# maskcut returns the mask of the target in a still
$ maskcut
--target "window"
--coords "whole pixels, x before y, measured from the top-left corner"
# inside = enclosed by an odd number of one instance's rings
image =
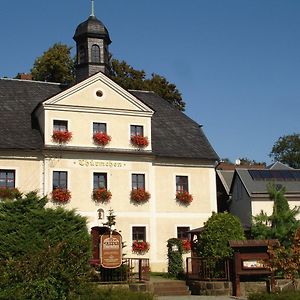
[[[93,46],[92,44],[91,51],[91,62],[96,63],[100,63],[100,50],[99,46],[94,44]]]
[[[188,232],[190,229],[190,227],[186,227],[188,226],[184,227],[177,227],[177,238],[180,239],[185,240],[190,238],[190,234]]]
[[[103,188],[107,189],[107,173],[94,173],[93,176],[93,189]]]
[[[131,136],[136,136],[138,135],[143,136],[143,126],[137,125],[132,125],[130,126]]]
[[[13,170],[0,170],[0,188],[14,188],[15,186],[15,171]]]
[[[188,186],[188,176],[176,176],[176,192],[181,192],[185,191],[187,192],[189,191]]]
[[[106,123],[98,123],[94,122],[93,125],[93,134],[100,132],[105,133],[106,133],[107,129],[106,128]]]
[[[135,226],[133,227],[132,228],[132,239],[133,241],[137,240],[138,241],[146,241],[146,227],[142,226]]]
[[[54,171],[53,174],[53,190],[58,188],[63,189],[67,189],[67,172],[65,171]]]
[[[53,123],[53,130],[56,131],[68,131],[68,123],[67,121],[59,120],[54,120]]]
[[[145,189],[145,175],[143,174],[132,174],[132,189],[136,189],[140,188]]]

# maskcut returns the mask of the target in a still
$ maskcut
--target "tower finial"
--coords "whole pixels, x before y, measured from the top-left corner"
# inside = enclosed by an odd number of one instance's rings
[[[91,2],[92,5],[91,10],[92,8],[91,12],[91,16],[95,16],[94,9],[94,0],[91,0],[92,4]]]

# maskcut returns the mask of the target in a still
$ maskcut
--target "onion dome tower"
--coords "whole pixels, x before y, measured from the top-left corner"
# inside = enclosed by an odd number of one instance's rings
[[[94,0],[92,0],[92,12],[88,19],[77,26],[73,39],[75,40],[76,44],[76,61],[75,65],[76,73],[76,81],[79,82],[100,71],[108,75],[109,73],[109,55],[108,46],[111,42],[108,31],[101,21],[96,18],[94,12]]]

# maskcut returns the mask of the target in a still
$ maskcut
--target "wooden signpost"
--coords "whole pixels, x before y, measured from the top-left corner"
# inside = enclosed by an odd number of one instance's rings
[[[100,239],[100,251],[101,265],[102,267],[111,269],[120,267],[122,263],[122,238],[120,234],[116,232],[114,232],[110,234],[103,234]]]

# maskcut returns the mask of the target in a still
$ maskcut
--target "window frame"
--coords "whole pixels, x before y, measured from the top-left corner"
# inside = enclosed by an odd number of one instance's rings
[[[100,45],[94,44],[91,47],[91,62],[94,63],[100,63],[101,61],[101,55],[100,57],[101,50],[99,46]]]
[[[101,122],[93,122],[93,123],[92,127],[93,125],[92,131],[93,129],[93,134],[99,133],[103,133],[107,134],[107,123]],[[104,127],[104,131],[100,130],[99,131],[99,127],[100,127],[102,126]],[[95,127],[98,127],[98,129],[95,129]]]
[[[11,189],[16,187],[16,170],[12,169],[0,169],[0,188],[7,188]],[[5,184],[6,185],[1,185],[2,179],[1,173],[3,173],[6,175],[3,177]],[[12,178],[9,178],[8,173],[11,173],[13,175]],[[9,181],[12,179],[13,184],[11,185],[10,186]]]
[[[190,240],[191,236],[190,233],[185,233],[188,231],[190,231],[190,226],[177,226],[176,229],[176,234],[178,239],[185,240]],[[178,229],[184,229],[186,230],[181,230],[181,231]]]
[[[137,225],[133,226],[132,227],[131,234],[132,242],[137,240],[138,241],[147,241],[147,230],[146,226],[138,225],[140,226]],[[135,232],[135,230],[140,230],[140,232]],[[142,237],[142,239],[140,238],[138,237]]]
[[[175,180],[176,192],[189,192],[189,176],[185,175],[176,175]],[[184,180],[185,182],[182,181]]]
[[[68,171],[53,171],[52,176],[52,190],[59,189],[67,190],[68,188]],[[58,184],[57,185],[55,184],[56,178],[56,174],[58,175],[58,179],[57,180]],[[60,178],[62,177],[60,176],[65,175],[65,179]],[[65,182],[64,184],[60,184],[63,182]]]
[[[93,172],[93,190],[101,188],[103,188],[107,189],[108,183],[107,179],[108,179],[107,173],[105,172]],[[103,176],[104,180],[104,186],[102,186],[100,185],[101,181],[99,180],[100,176]],[[97,181],[95,180],[96,178],[95,178],[97,175]],[[95,186],[96,181],[97,183]]]
[[[142,125],[130,125],[130,136],[144,136],[144,126]]]
[[[60,131],[65,132],[63,131],[68,131],[68,121],[66,120],[59,120],[55,119],[54,121],[53,119],[53,131]]]
[[[146,185],[146,183],[145,174],[141,173],[132,173],[131,176],[131,188],[132,190],[140,188],[145,189]]]

